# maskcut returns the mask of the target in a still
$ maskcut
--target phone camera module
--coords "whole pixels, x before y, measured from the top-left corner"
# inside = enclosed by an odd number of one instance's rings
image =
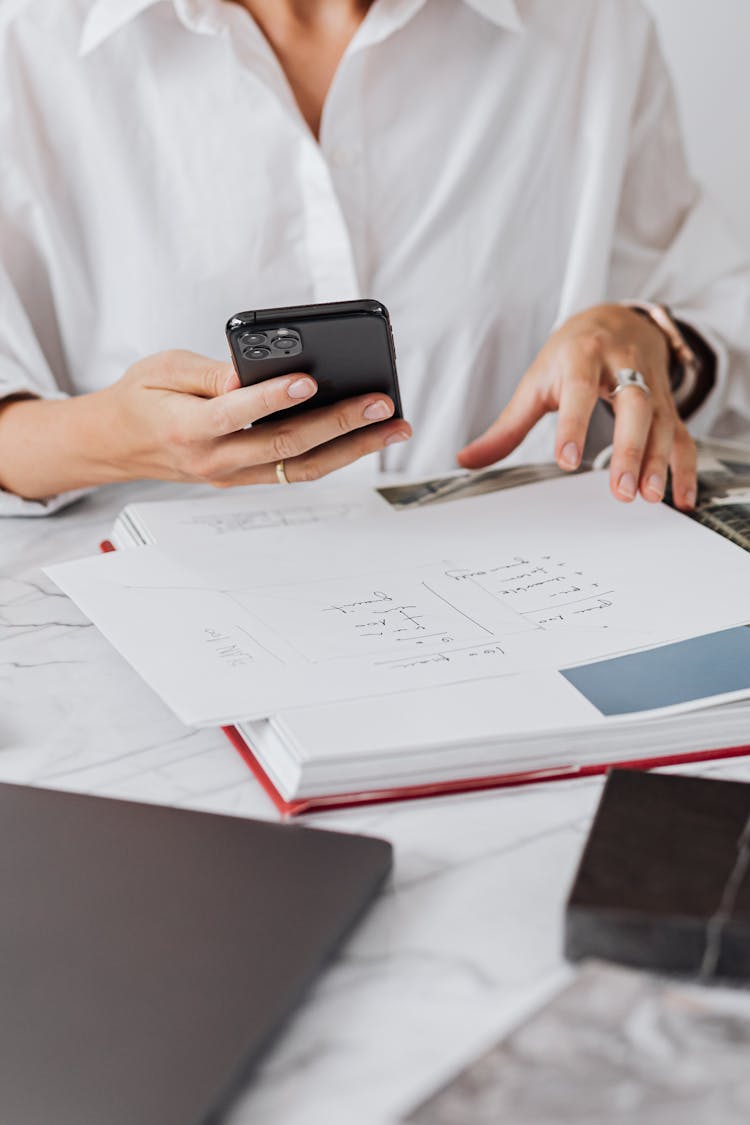
[[[271,346],[276,353],[281,353],[287,356],[299,354],[302,350],[302,342],[300,334],[294,329],[278,328],[271,342]]]
[[[261,346],[243,348],[242,353],[245,358],[254,360],[267,359],[271,354],[270,348]]]
[[[257,346],[266,344],[267,336],[265,332],[251,332],[244,333],[238,338],[238,343],[243,352],[247,349]]]

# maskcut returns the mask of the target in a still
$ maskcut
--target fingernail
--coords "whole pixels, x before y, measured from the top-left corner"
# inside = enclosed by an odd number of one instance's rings
[[[579,462],[579,453],[577,445],[573,442],[569,442],[561,449],[560,462],[564,467],[573,469],[577,467]]]
[[[392,412],[392,408],[383,400],[369,404],[363,411],[363,416],[369,420],[382,420],[388,418]]]
[[[403,442],[409,439],[410,435],[409,433],[402,431],[398,431],[389,435],[384,441],[384,445],[390,445]]]
[[[690,489],[686,494],[685,498],[687,506],[690,508],[694,507],[696,502],[697,496],[695,489]]]
[[[635,479],[632,473],[626,472],[621,475],[618,482],[618,489],[619,493],[629,499],[634,499],[636,492],[636,484]]]
[[[647,481],[647,490],[661,497],[664,495],[665,483],[664,478],[658,474],[651,474]]]
[[[288,388],[287,391],[289,397],[293,399],[300,399],[308,397],[315,391],[316,385],[312,379],[306,377],[295,380]]]

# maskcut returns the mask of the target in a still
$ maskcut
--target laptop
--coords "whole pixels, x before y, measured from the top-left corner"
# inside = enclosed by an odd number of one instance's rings
[[[384,841],[346,834],[0,783],[0,1122],[20,1125],[215,1125],[243,1086],[256,1060],[381,887],[391,867],[391,846]]]

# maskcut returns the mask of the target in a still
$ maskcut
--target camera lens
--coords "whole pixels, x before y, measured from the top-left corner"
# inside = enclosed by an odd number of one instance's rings
[[[257,360],[268,358],[271,353],[269,347],[256,347],[243,348],[242,354],[245,358]]]
[[[273,347],[282,350],[290,350],[294,348],[296,344],[295,338],[290,336],[277,336],[272,342]]]
[[[245,333],[240,336],[238,341],[239,345],[243,350],[254,346],[266,344],[266,333],[260,332],[256,332],[254,333]]]

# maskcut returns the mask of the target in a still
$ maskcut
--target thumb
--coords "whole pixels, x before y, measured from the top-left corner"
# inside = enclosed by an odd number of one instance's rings
[[[541,397],[533,390],[530,380],[527,384],[521,383],[505,408],[485,432],[459,452],[457,459],[461,466],[468,469],[478,469],[494,463],[510,454],[521,442],[533,427],[547,412]]]
[[[189,351],[179,350],[172,350],[155,355],[149,363],[150,370],[146,372],[146,383],[151,387],[189,394],[207,398],[213,398],[239,387],[240,382],[232,363],[218,361]]]

